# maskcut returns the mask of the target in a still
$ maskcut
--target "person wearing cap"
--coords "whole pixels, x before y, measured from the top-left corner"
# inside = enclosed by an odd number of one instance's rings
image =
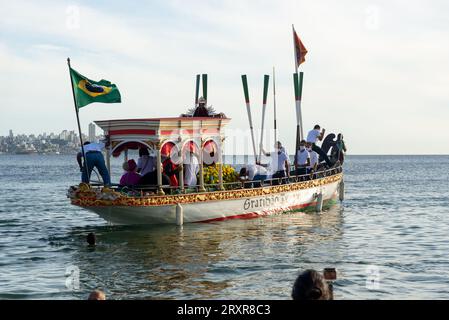
[[[141,175],[136,172],[137,166],[137,165],[134,159],[131,159],[126,162],[124,162],[123,167],[125,171],[120,180],[120,185],[123,186],[133,186],[138,184],[141,178]]]

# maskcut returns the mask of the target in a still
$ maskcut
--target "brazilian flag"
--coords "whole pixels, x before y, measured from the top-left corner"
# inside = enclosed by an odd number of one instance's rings
[[[76,71],[70,67],[70,73],[73,87],[76,99],[76,103],[78,109],[87,105],[91,103],[97,102],[106,103],[121,103],[121,96],[119,91],[115,84],[113,84],[107,80],[93,81],[87,78]]]

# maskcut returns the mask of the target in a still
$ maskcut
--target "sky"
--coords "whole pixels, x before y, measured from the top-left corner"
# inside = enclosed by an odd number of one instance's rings
[[[263,76],[276,68],[276,97],[279,138],[289,151],[294,149],[296,126],[294,93],[292,75],[294,71],[292,23],[308,51],[306,62],[299,67],[304,73],[302,113],[305,132],[318,123],[328,132],[343,133],[350,154],[449,154],[449,18],[449,2],[440,0],[426,1],[367,1],[363,0],[317,1],[288,0],[280,1],[211,0],[117,1],[0,1],[0,135],[7,135],[10,128],[15,133],[59,132],[64,129],[76,130],[76,121],[66,59],[70,57],[74,69],[93,80],[107,79],[117,84],[122,96],[122,104],[92,104],[79,111],[83,132],[87,133],[87,125],[94,120],[177,116],[192,107],[194,99],[195,74],[207,73],[209,78],[208,103],[231,118],[230,130],[247,130],[248,123],[241,81],[242,73],[248,76],[252,113],[257,138],[262,114]],[[273,102],[271,85],[265,122],[268,129],[273,128]]]

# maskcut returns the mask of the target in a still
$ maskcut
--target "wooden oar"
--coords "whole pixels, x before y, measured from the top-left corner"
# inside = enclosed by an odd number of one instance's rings
[[[303,73],[304,72],[300,72],[299,77],[298,79],[298,73],[294,73],[293,77],[295,94],[296,119],[297,121],[296,141],[296,145],[295,154],[295,156],[298,149],[299,151],[299,145],[302,138],[304,137],[302,125],[301,104],[302,95]]]
[[[261,134],[260,140],[259,151],[259,159],[258,157],[259,162],[261,161],[262,157],[263,141],[264,133],[264,128],[265,116],[267,100],[269,81],[269,75],[264,75],[264,85],[263,98],[262,115]]]
[[[199,92],[200,80],[200,76],[198,73],[196,76],[196,80],[195,97],[195,108],[198,107]]]
[[[256,162],[258,162],[257,158],[256,147],[255,143],[253,126],[251,113],[249,95],[248,89],[247,76],[245,75],[241,75],[243,86],[245,98],[246,106],[248,117],[251,135],[252,140],[254,157]]]
[[[274,141],[277,142],[277,130],[276,113],[276,99],[275,82],[275,69],[273,66],[273,96],[274,114]]]
[[[207,83],[208,75],[206,74],[202,74],[202,78],[203,92],[203,97],[206,101],[205,107],[207,107]]]

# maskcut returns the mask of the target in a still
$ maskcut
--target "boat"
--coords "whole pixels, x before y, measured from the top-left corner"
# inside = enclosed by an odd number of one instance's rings
[[[199,100],[200,74],[196,78],[195,107],[179,117],[103,120],[94,122],[104,131],[104,136],[109,138],[106,153],[106,163],[110,173],[110,157],[123,155],[128,161],[128,150],[144,147],[152,151],[156,156],[156,167],[157,183],[147,186],[124,187],[117,185],[106,186],[82,183],[77,186],[70,187],[67,194],[72,204],[91,211],[113,224],[176,224],[219,221],[231,219],[246,219],[281,213],[311,210],[320,212],[344,197],[343,169],[340,164],[305,175],[291,175],[287,178],[250,182],[226,180],[224,175],[233,168],[224,167],[222,152],[226,138],[225,129],[231,120],[222,113],[216,114],[207,107],[207,74],[202,74],[203,96]],[[306,50],[293,27],[293,34],[295,53],[295,72],[293,76],[295,95],[296,121],[296,150],[299,150],[300,139],[304,137],[301,110],[303,74],[298,68],[305,60]],[[269,75],[264,75],[264,81],[261,136],[258,158],[252,122],[247,75],[241,75],[254,155],[260,162],[263,143],[265,114],[269,81]],[[162,157],[167,155],[178,169],[179,186],[164,185],[161,171]],[[189,157],[196,157],[199,165],[198,184],[188,188],[184,187],[183,166]],[[276,105],[274,67],[273,70],[274,133],[276,141]],[[322,149],[327,153],[335,135],[330,133],[323,142]],[[212,166],[217,174],[217,179],[204,180],[205,171]],[[77,112],[75,92],[73,90],[76,113]],[[79,118],[77,113],[78,128]],[[68,61],[70,71],[70,59]]]
[[[126,161],[129,150],[145,147],[155,152],[157,160],[160,164],[164,152],[168,152],[181,169],[179,173],[179,187],[162,186],[161,167],[157,166],[157,184],[152,189],[122,188],[116,185],[108,186],[82,183],[69,189],[68,194],[71,204],[92,211],[107,221],[116,224],[134,225],[139,224],[176,224],[221,221],[231,219],[246,219],[281,213],[310,210],[319,211],[343,199],[344,187],[342,166],[338,166],[317,172],[313,175],[291,176],[282,180],[278,179],[265,180],[259,185],[248,185],[248,183],[223,181],[223,144],[225,140],[225,128],[231,120],[224,115],[219,117],[198,117],[186,116],[167,118],[124,119],[95,121],[109,139],[109,145],[106,150],[106,163],[110,173],[110,157],[124,155]],[[199,158],[199,184],[193,188],[185,188],[183,182],[182,161],[190,151]],[[206,184],[202,173],[210,163],[218,167],[219,182],[213,184]]]

